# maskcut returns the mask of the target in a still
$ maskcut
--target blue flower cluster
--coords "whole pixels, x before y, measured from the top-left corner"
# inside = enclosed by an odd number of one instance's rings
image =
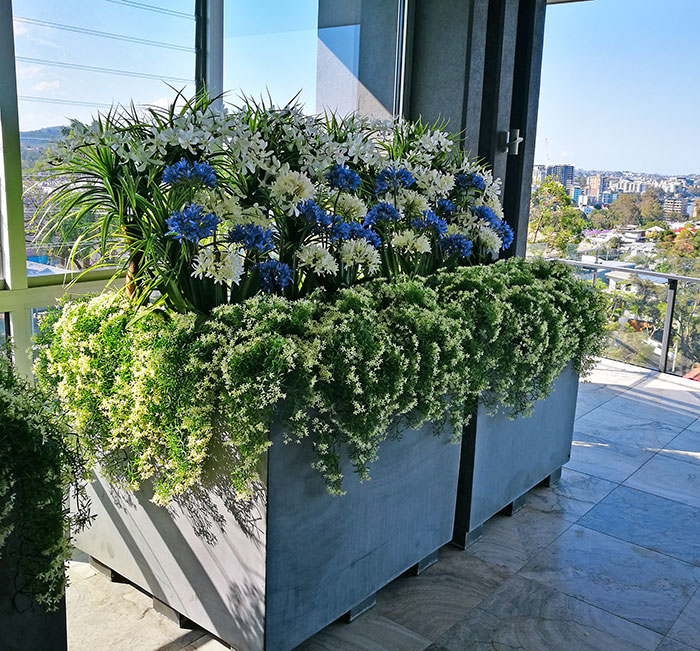
[[[333,218],[312,200],[310,199],[304,202],[300,202],[297,206],[298,215],[307,223],[319,227],[328,228],[331,224]]]
[[[473,210],[476,217],[485,221],[486,221],[489,226],[494,229],[502,241],[502,247],[503,251],[511,246],[513,239],[513,232],[510,226],[503,220],[499,219],[492,209],[487,206],[479,206]]]
[[[462,234],[455,234],[444,237],[440,242],[440,246],[443,250],[446,256],[456,255],[459,258],[466,259],[470,256],[473,246],[472,241]]]
[[[217,183],[216,171],[205,161],[191,163],[183,157],[180,161],[172,165],[166,167],[162,176],[162,183],[171,185],[184,182],[188,183],[193,182],[198,182],[208,187],[216,187]]]
[[[229,231],[228,238],[230,242],[234,243],[241,244],[246,251],[256,250],[261,253],[266,253],[274,249],[273,237],[272,230],[249,223],[241,225],[236,225]]]
[[[332,242],[349,240],[350,239],[364,239],[377,249],[381,245],[381,240],[378,234],[369,228],[357,222],[347,222],[343,220],[338,216],[334,216],[330,229]]]
[[[396,169],[393,165],[381,171],[375,179],[375,192],[378,194],[390,190],[395,190],[399,188],[409,188],[415,181],[414,177],[407,169],[403,168]]]
[[[436,211],[439,216],[445,217],[451,215],[457,209],[452,201],[446,198],[439,198],[436,203]]]
[[[271,293],[276,290],[282,290],[292,282],[293,276],[292,269],[286,264],[276,260],[268,259],[252,267],[257,270],[259,274],[259,286],[261,290],[266,293]]]
[[[167,234],[172,236],[178,240],[187,240],[194,243],[198,243],[202,239],[212,236],[215,232],[219,223],[219,219],[213,214],[203,214],[203,208],[195,204],[189,204],[180,211],[173,211],[172,216],[166,220],[166,224],[169,230]]]
[[[415,218],[411,220],[411,224],[415,229],[424,230],[432,229],[438,237],[444,237],[447,232],[447,222],[443,219],[439,217],[432,211],[426,209],[423,213],[423,218]]]
[[[369,210],[364,220],[364,224],[366,227],[375,225],[380,222],[395,221],[400,219],[400,215],[394,206],[386,202],[379,202]]]
[[[346,190],[352,192],[358,189],[361,183],[361,178],[356,172],[345,166],[338,164],[334,164],[329,172],[326,176],[326,178],[332,188],[339,190]]]
[[[481,175],[474,173],[460,173],[455,176],[455,183],[456,187],[462,190],[467,190],[471,188],[483,192],[485,189],[485,181]]]

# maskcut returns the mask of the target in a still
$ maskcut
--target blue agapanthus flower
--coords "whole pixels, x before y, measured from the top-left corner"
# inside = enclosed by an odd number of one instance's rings
[[[394,206],[386,202],[379,202],[370,209],[365,217],[364,222],[364,226],[372,226],[380,222],[395,221],[399,219],[400,215]]]
[[[286,264],[275,260],[269,259],[257,264],[253,268],[259,272],[259,288],[265,293],[271,293],[277,290],[282,290],[292,282],[293,276],[292,269]]]
[[[166,220],[166,224],[169,230],[168,234],[179,240],[185,239],[194,243],[198,243],[202,239],[212,236],[215,232],[219,223],[219,219],[213,214],[204,214],[204,208],[195,204],[189,204],[180,211],[173,211],[172,216]]]
[[[415,218],[411,220],[411,224],[415,229],[424,230],[433,230],[438,237],[442,237],[446,235],[448,226],[446,221],[438,216],[432,211],[426,210],[421,218]]]
[[[483,205],[475,208],[473,210],[474,215],[479,219],[483,220],[490,226],[495,229],[496,229],[501,221],[500,219],[490,207]]]
[[[166,167],[161,178],[163,183],[173,185],[179,183],[199,183],[211,188],[216,187],[217,183],[216,171],[205,161],[191,163],[183,157],[180,161],[172,165]]]
[[[391,190],[395,190],[399,188],[408,188],[414,184],[415,180],[412,174],[406,168],[398,168],[391,166],[381,171],[375,179],[375,191],[377,194]]]
[[[334,216],[330,229],[331,236],[330,238],[331,242],[345,241],[351,239],[364,239],[377,249],[381,245],[381,240],[378,234],[362,224],[358,222],[347,222],[338,216]]]
[[[456,209],[455,204],[450,200],[446,198],[439,198],[436,203],[436,213],[442,217],[450,216]]]
[[[513,231],[509,225],[503,220],[501,220],[496,229],[495,229],[502,241],[502,250],[508,249],[511,245],[513,241],[514,237]]]
[[[468,239],[468,237],[462,234],[454,234],[443,237],[439,244],[447,257],[454,255],[461,259],[467,259],[471,253],[473,245],[472,241]]]
[[[359,188],[361,184],[361,177],[356,172],[349,168],[338,164],[334,164],[331,169],[326,178],[332,188],[339,190],[345,190],[353,192]]]
[[[256,250],[261,253],[266,253],[274,249],[273,234],[270,229],[250,223],[240,225],[236,225],[229,231],[228,238],[230,242],[242,245],[246,251],[251,251]]]
[[[330,226],[332,222],[332,216],[326,212],[312,200],[307,200],[298,204],[297,209],[299,217],[308,224],[325,228]]]
[[[456,187],[462,190],[474,189],[480,191],[485,191],[485,182],[483,177],[476,173],[470,172],[472,173],[460,173],[455,176],[455,183]]]

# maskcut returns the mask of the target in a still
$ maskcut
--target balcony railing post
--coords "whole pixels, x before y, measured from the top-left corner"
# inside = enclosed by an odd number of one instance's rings
[[[670,344],[675,304],[678,282],[676,279],[668,278],[667,302],[662,342],[661,355],[659,362],[659,371],[664,373],[667,372],[668,358],[668,353]]]

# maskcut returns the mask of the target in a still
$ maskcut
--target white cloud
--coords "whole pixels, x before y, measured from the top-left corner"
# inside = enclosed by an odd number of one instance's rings
[[[60,87],[60,83],[57,79],[49,82],[47,81],[43,81],[36,84],[31,88],[35,91],[39,91],[39,92],[52,89],[56,89]]]

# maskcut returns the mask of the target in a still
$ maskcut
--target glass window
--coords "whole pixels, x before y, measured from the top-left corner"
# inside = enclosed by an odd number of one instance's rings
[[[373,0],[307,0],[286,3],[275,0],[260,0],[254,3],[232,2],[225,5],[224,87],[227,101],[234,103],[243,95],[284,105],[295,96],[309,114],[329,109],[343,115],[353,111],[384,118],[394,115],[398,101],[397,64],[401,47],[400,0],[377,1]]]
[[[83,268],[92,262],[79,250],[72,266],[68,260],[75,236],[62,243],[60,235],[47,241],[42,237],[38,209],[53,183],[40,170],[40,164],[52,143],[60,139],[73,118],[89,124],[98,110],[106,110],[116,103],[127,104],[133,100],[136,105],[165,104],[172,100],[176,88],[189,96],[194,95],[195,47],[194,0],[174,0],[144,3],[121,0],[58,2],[51,0],[15,0],[13,4],[22,166],[23,178],[28,275],[45,275]]]

